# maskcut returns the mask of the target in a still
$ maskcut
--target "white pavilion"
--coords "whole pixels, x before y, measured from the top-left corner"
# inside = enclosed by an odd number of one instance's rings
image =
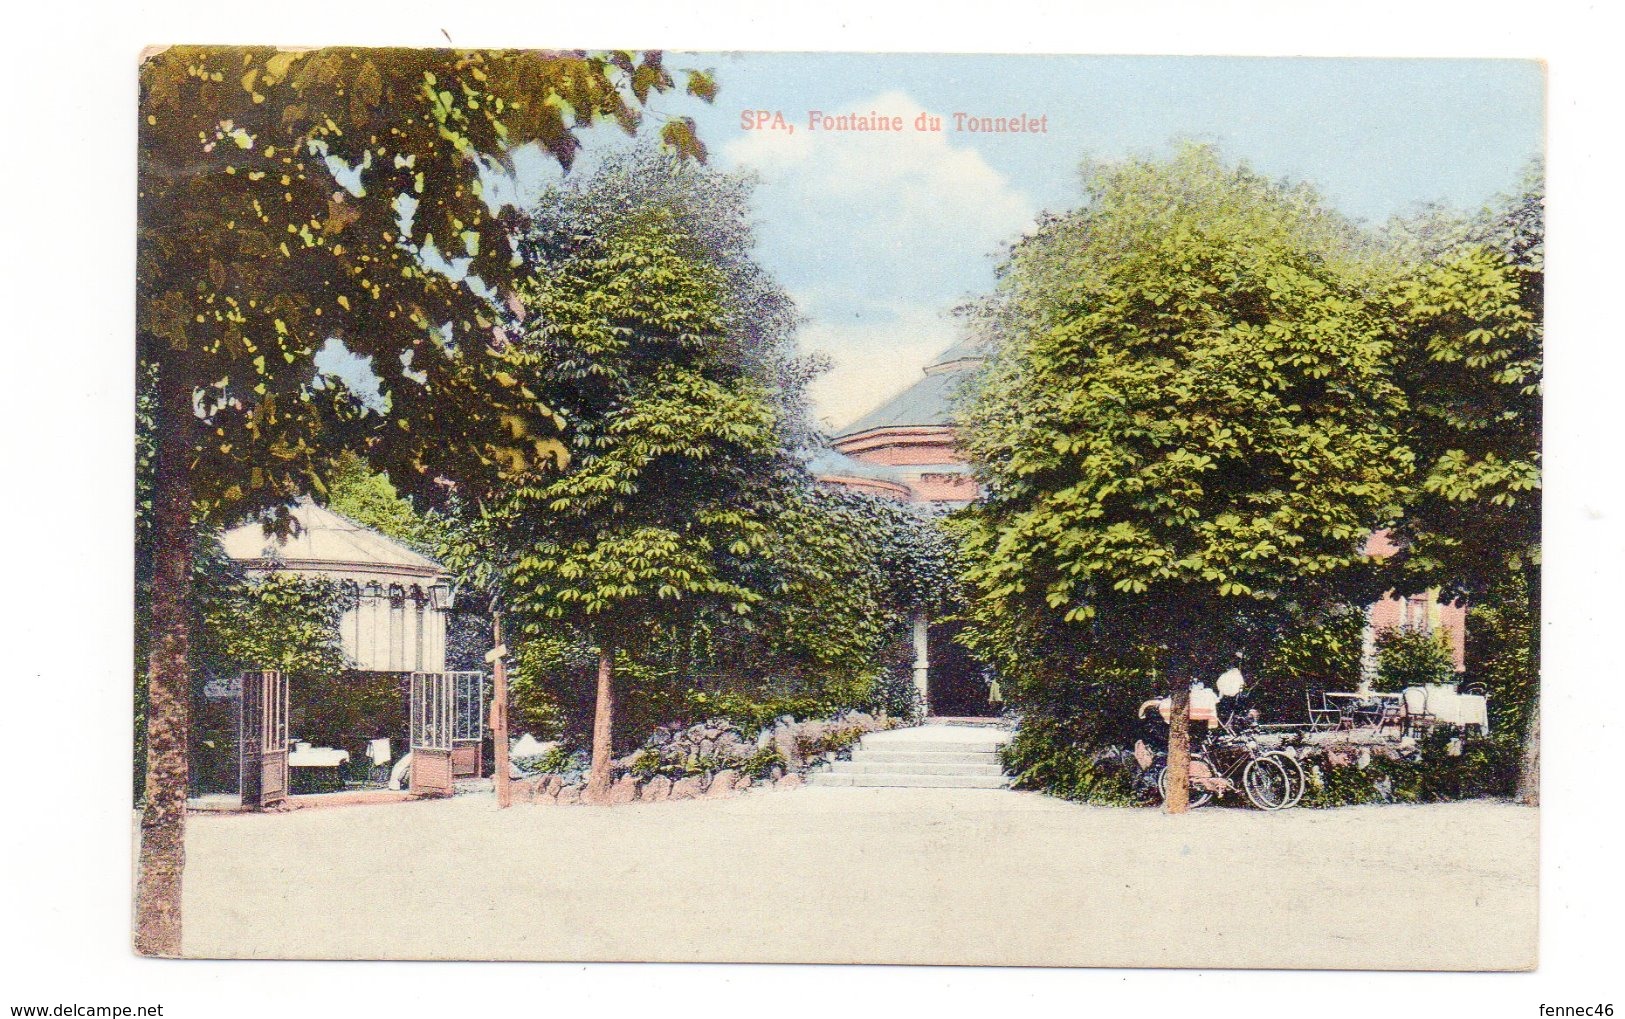
[[[293,507],[294,532],[286,538],[269,537],[257,520],[225,531],[220,538],[226,554],[253,575],[281,572],[336,581],[349,597],[341,626],[343,651],[357,670],[388,672],[445,672],[446,619],[451,606],[446,572],[438,563],[375,531],[319,505],[306,496]]]

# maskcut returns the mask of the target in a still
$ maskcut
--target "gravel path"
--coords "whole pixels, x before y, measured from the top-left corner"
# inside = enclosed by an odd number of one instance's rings
[[[1210,807],[1177,819],[1149,810],[1093,808],[1010,791],[810,788],[734,798],[600,808],[519,806],[498,812],[489,796],[263,815],[190,817],[186,885],[186,952],[199,957],[421,958],[1022,964],[1113,966],[1520,969],[1535,964],[1538,811],[1495,802],[1268,813]]]

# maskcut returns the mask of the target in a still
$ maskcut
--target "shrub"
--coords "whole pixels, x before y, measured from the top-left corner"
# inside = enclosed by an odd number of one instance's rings
[[[828,753],[841,754],[848,751],[859,742],[866,733],[871,730],[859,725],[841,725],[837,724],[811,736],[804,732],[797,734],[797,752],[805,761]]]
[[[927,714],[925,702],[914,682],[912,671],[907,669],[890,669],[882,673],[875,683],[867,706],[875,713],[881,713],[908,724],[919,724]]]
[[[1449,683],[1455,680],[1454,657],[1444,630],[1427,632],[1409,628],[1395,628],[1382,631],[1377,637],[1378,665],[1376,688],[1387,691],[1397,691],[1412,686]]]
[[[816,717],[824,713],[824,706],[817,698],[802,696],[770,696],[755,697],[744,692],[732,691],[718,693],[695,690],[688,692],[686,700],[688,718],[722,717],[727,719],[744,733],[753,737],[778,719],[785,716],[801,719]]]
[[[1364,768],[1354,764],[1339,765],[1320,754],[1303,762],[1309,785],[1300,804],[1307,807],[1331,807],[1383,802],[1414,803],[1447,802],[1478,798],[1511,796],[1516,786],[1518,757],[1517,740],[1497,737],[1469,738],[1453,727],[1441,727],[1425,735],[1413,748],[1398,753],[1377,751]]]
[[[1002,749],[1001,758],[1006,769],[1014,775],[1013,788],[1038,790],[1067,799],[1104,805],[1134,805],[1142,802],[1131,768],[1114,755],[1105,755],[1090,749],[1084,739],[1055,718],[1040,714],[1025,717],[1013,737]]]
[[[754,778],[770,778],[774,768],[784,769],[788,766],[784,756],[776,746],[770,744],[757,750],[739,763],[739,770]]]

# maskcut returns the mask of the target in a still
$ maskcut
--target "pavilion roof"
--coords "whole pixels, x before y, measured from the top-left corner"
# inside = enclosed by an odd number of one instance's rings
[[[444,575],[445,569],[433,560],[304,496],[291,510],[295,531],[285,539],[267,535],[257,520],[224,531],[220,540],[229,558],[246,564],[262,566],[284,565],[289,568],[342,570],[349,569],[377,573],[397,573],[419,577]]]

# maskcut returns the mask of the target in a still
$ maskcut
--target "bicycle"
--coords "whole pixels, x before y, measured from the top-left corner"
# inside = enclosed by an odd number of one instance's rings
[[[1223,735],[1219,738],[1234,741],[1247,741],[1254,745],[1255,751],[1275,760],[1285,772],[1288,780],[1287,801],[1278,810],[1297,806],[1307,789],[1307,777],[1297,756],[1273,745],[1267,745],[1260,735],[1264,728],[1259,725],[1257,711],[1243,713],[1232,713],[1219,719]]]
[[[1240,791],[1255,808],[1267,811],[1285,809],[1296,804],[1303,792],[1302,771],[1295,760],[1278,750],[1266,749],[1249,737],[1227,733],[1210,741],[1210,747],[1193,749],[1191,753],[1189,806],[1193,809],[1201,807],[1216,797]],[[1158,774],[1157,785],[1163,800],[1167,800],[1167,769],[1165,764]],[[1283,761],[1291,762],[1290,769]]]

